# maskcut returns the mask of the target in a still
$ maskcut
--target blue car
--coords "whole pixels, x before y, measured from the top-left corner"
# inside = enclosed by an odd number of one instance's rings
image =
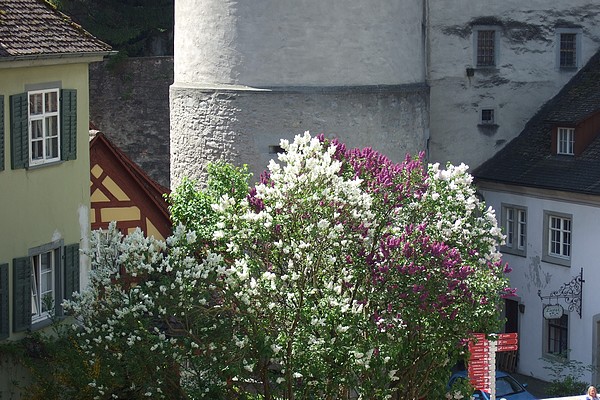
[[[534,396],[526,390],[526,385],[523,385],[507,373],[500,371],[496,371],[496,399],[499,400],[503,399],[510,400],[537,400]],[[451,377],[448,386],[449,390],[459,379],[467,379],[467,371],[457,371]],[[490,400],[491,397],[489,393],[477,389],[473,394],[472,399],[477,400]]]

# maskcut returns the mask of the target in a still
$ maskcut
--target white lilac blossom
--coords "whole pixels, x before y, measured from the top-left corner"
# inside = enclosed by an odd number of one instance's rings
[[[352,390],[361,398],[389,398],[395,393],[404,399],[442,393],[446,365],[435,362],[439,354],[456,361],[471,332],[492,332],[496,327],[499,303],[507,284],[497,247],[503,239],[494,214],[477,197],[466,166],[425,166],[421,157],[395,163],[372,149],[347,149],[340,141],[311,136],[308,132],[291,141],[281,140],[282,153],[268,164],[268,170],[253,188],[242,185],[245,174],[225,165],[213,170],[206,189],[173,197],[174,231],[165,243],[144,237],[140,230],[123,237],[112,224],[106,232],[95,232],[90,254],[94,268],[89,287],[64,306],[80,322],[74,325],[80,350],[91,360],[98,360],[98,378],[117,386],[121,375],[108,373],[119,367],[138,380],[131,382],[154,398],[165,398],[173,369],[180,371],[179,388],[192,398],[226,398],[251,387],[283,399],[333,398]],[[150,363],[138,377],[136,369]]]

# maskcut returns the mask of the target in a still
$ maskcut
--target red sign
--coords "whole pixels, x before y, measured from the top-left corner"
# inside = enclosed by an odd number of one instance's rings
[[[476,389],[479,390],[481,390],[489,392],[490,382],[489,380],[482,380],[472,379],[474,380],[470,380],[471,385]]]
[[[518,338],[518,334],[517,332],[514,332],[510,333],[503,333],[499,334],[499,339],[514,339]]]
[[[470,381],[472,385],[475,389],[484,391],[489,392],[490,390],[490,383],[489,379],[479,379],[471,378]]]
[[[518,338],[517,333],[507,333],[503,334],[499,334],[498,341],[497,340],[498,346],[505,345],[511,345],[518,344]]]
[[[490,359],[480,360],[475,360],[471,359],[469,363],[469,366],[472,367],[484,367],[489,365]]]
[[[483,334],[476,334],[474,341],[469,342],[469,348],[470,356],[468,364],[468,375],[473,387],[479,390],[489,391],[490,371],[491,368],[490,363],[490,344]]]
[[[484,334],[476,334],[474,341],[469,342],[469,350],[470,356],[468,364],[468,375],[473,387],[479,390],[490,392],[490,387],[491,375],[495,375],[495,366],[491,364],[490,341],[486,339]],[[496,343],[496,352],[509,351],[514,351],[518,349],[518,337],[517,333],[505,333],[499,334]]]
[[[500,334],[497,343],[497,352],[510,351],[516,351],[518,348],[518,337],[517,333],[503,333],[505,334]]]

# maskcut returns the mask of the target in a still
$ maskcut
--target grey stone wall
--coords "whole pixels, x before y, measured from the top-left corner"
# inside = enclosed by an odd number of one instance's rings
[[[223,159],[238,165],[249,164],[256,182],[271,158],[276,158],[277,147],[282,138],[290,140],[308,130],[314,135],[324,133],[328,138],[338,137],[350,147],[372,147],[396,161],[402,161],[407,153],[415,154],[426,147],[429,115],[428,110],[429,89],[425,84],[409,85],[325,88],[312,87],[263,90],[208,89],[171,86],[171,186],[175,187],[183,177],[203,179],[205,162]]]
[[[114,64],[111,60],[90,65],[90,121],[134,161],[145,170],[148,175],[163,186],[169,187],[169,133],[169,87],[173,81],[173,57],[147,57],[126,59]]]

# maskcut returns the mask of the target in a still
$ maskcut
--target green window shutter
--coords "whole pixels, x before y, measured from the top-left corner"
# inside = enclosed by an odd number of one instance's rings
[[[31,328],[32,309],[31,280],[31,257],[13,258],[13,329],[16,333]]]
[[[10,120],[11,150],[11,169],[17,169],[28,167],[29,158],[28,110],[27,92],[10,96]]]
[[[0,267],[0,339],[6,339],[9,335],[9,295],[8,268],[8,264],[1,264]]]
[[[73,292],[78,292],[79,290],[80,273],[79,254],[79,244],[73,244],[65,246],[64,277],[64,299],[71,300]]]
[[[73,89],[61,89],[60,113],[61,135],[61,160],[72,160],[76,159],[77,145],[77,91]]]
[[[4,96],[0,96],[0,171],[3,171],[5,168],[5,159],[4,155],[5,151],[5,147],[4,142],[5,144],[4,133],[5,133],[4,126]]]

